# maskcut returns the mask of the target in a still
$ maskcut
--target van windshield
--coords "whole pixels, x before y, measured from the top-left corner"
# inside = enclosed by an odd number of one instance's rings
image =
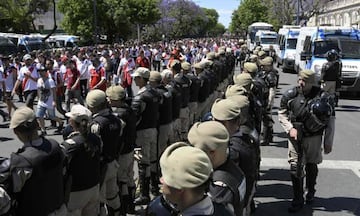
[[[261,44],[276,44],[276,38],[261,38]]]
[[[293,39],[287,39],[287,41],[286,48],[289,49],[296,49],[297,39],[295,38]]]
[[[325,55],[328,51],[334,49],[339,51],[338,40],[322,40],[320,41],[315,41],[314,44],[314,56],[319,57],[325,57]]]
[[[360,41],[352,40],[341,40],[340,38],[340,43],[342,58],[345,59],[360,59]]]

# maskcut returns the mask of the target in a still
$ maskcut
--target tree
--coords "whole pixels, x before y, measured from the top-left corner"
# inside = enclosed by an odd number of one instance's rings
[[[232,20],[230,24],[230,31],[233,33],[237,33],[244,32],[246,31],[248,26],[253,23],[256,22],[268,22],[268,6],[264,5],[262,0],[243,0],[239,6],[238,9],[233,12],[232,16]]]
[[[208,33],[209,35],[210,36],[215,37],[223,35],[226,31],[226,29],[224,25],[220,23],[218,23],[214,26],[216,27],[211,28]]]
[[[36,31],[36,28],[33,22],[36,16],[36,15],[43,14],[48,11],[52,1],[50,0],[1,0],[0,3],[0,31],[11,31],[19,33],[27,33]]]
[[[219,15],[215,9],[202,8],[202,9],[204,12],[207,18],[206,31],[210,31],[215,28],[220,26],[217,26],[218,22]]]

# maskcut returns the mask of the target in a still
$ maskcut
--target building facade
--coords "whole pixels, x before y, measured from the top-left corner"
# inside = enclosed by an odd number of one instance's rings
[[[54,25],[54,20],[53,9],[54,5],[50,5],[49,11],[44,14],[40,15],[38,15],[34,21],[34,23],[36,27],[37,30],[41,32],[47,32],[53,29]],[[62,31],[61,26],[60,24],[64,17],[64,16],[56,7],[56,13],[55,15],[57,28],[57,32]],[[55,4],[57,5],[57,2],[60,0],[55,0]]]
[[[352,26],[356,28],[360,28],[360,0],[333,0],[326,3],[323,11],[319,14],[311,18],[307,24],[310,26],[326,25],[337,26]]]

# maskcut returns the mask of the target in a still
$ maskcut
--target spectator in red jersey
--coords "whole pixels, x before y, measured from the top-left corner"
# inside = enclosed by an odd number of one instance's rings
[[[140,50],[139,55],[136,59],[136,66],[139,67],[144,67],[149,69],[150,71],[150,64],[149,60],[145,57],[144,52],[144,50]]]
[[[101,66],[99,58],[95,58],[94,60],[93,58],[93,68],[91,68],[90,73],[90,78],[89,85],[91,90],[95,89],[99,89],[103,91],[107,90],[106,89],[106,79],[105,68]]]
[[[79,103],[83,105],[84,105],[83,98],[82,100],[80,89],[80,73],[77,68],[75,62],[71,60],[67,62],[66,68],[66,72],[64,76],[64,80],[67,82],[65,94],[66,100],[65,98],[66,104],[66,108],[67,112],[70,112],[70,101],[74,98],[76,98]]]

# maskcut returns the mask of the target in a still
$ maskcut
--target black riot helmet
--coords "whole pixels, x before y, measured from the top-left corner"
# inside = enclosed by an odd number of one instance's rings
[[[331,50],[326,53],[326,59],[329,61],[333,61],[337,60],[339,56],[338,52],[334,49]]]
[[[326,98],[323,97],[321,98],[316,99],[309,104],[310,107],[309,108],[310,112],[318,118],[318,120],[324,124],[327,124],[333,112],[333,109],[329,102],[330,101]]]

